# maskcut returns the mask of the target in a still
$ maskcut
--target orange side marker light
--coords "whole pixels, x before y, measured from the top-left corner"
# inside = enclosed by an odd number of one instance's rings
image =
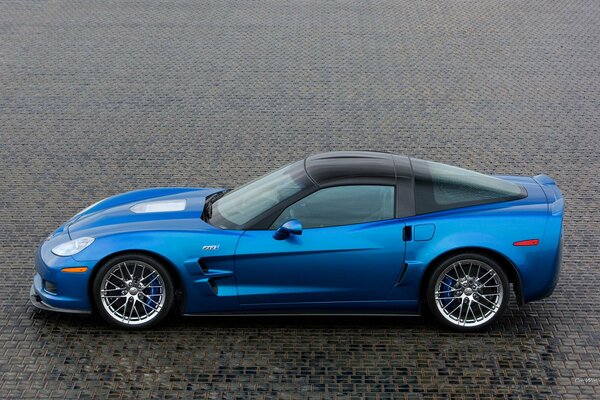
[[[62,268],[62,270],[60,271],[67,273],[82,273],[86,272],[88,268],[86,267],[69,267],[67,268]]]

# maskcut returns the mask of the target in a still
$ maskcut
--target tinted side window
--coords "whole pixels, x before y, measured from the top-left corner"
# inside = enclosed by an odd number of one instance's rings
[[[296,219],[300,221],[304,228],[311,228],[355,224],[390,219],[394,218],[394,186],[357,185],[324,188],[302,199],[285,209],[270,227],[274,230],[287,220]]]
[[[467,206],[512,200],[525,197],[524,190],[519,186],[508,181],[472,171],[439,163],[413,159],[411,159],[415,176],[416,213],[420,214]]]

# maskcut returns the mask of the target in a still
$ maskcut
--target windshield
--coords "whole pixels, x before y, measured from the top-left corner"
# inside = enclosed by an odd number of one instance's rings
[[[228,193],[213,203],[210,217],[207,221],[212,225],[227,229],[238,229],[278,204],[312,185],[304,169],[304,161],[302,160],[270,173]]]

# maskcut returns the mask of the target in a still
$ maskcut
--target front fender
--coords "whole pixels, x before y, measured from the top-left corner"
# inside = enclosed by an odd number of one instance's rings
[[[144,252],[156,254],[169,262],[168,266],[178,277],[184,291],[185,302],[184,313],[208,312],[223,308],[233,310],[238,308],[237,289],[235,282],[233,257],[241,231],[232,231],[220,230],[215,232],[197,231],[147,231],[123,233],[97,238],[92,245],[73,257],[76,261],[91,265],[96,269],[105,260],[118,253],[131,252]],[[211,266],[218,265],[218,270],[203,271],[199,263],[199,259],[211,259]],[[215,281],[219,289],[216,293],[213,288]]]

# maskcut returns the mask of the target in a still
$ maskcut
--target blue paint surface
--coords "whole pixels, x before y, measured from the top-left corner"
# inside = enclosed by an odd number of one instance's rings
[[[39,246],[36,258],[35,290],[45,303],[55,307],[76,310],[91,310],[89,291],[93,270],[113,254],[128,251],[141,251],[159,256],[167,262],[182,283],[185,296],[184,314],[280,310],[332,311],[341,310],[387,311],[402,313],[419,311],[421,281],[428,267],[445,254],[458,251],[491,251],[506,259],[517,272],[525,303],[550,295],[558,279],[561,251],[563,198],[552,180],[544,176],[533,177],[503,177],[526,187],[528,197],[519,200],[463,208],[391,220],[335,227],[304,229],[301,235],[292,235],[282,240],[273,239],[274,230],[223,230],[205,223],[201,218],[205,197],[220,189],[159,188],[132,192],[106,199],[68,221]],[[186,207],[184,211],[136,214],[129,209],[140,201],[186,199]],[[95,237],[94,243],[73,257],[59,257],[50,252],[56,245],[84,236]],[[516,247],[513,242],[535,238],[541,240],[538,246]],[[54,295],[43,290],[43,279],[55,283],[59,292]],[[86,273],[62,273],[62,267],[88,266]],[[403,241],[404,226],[415,227],[413,240]],[[218,288],[216,293],[210,281]]]

